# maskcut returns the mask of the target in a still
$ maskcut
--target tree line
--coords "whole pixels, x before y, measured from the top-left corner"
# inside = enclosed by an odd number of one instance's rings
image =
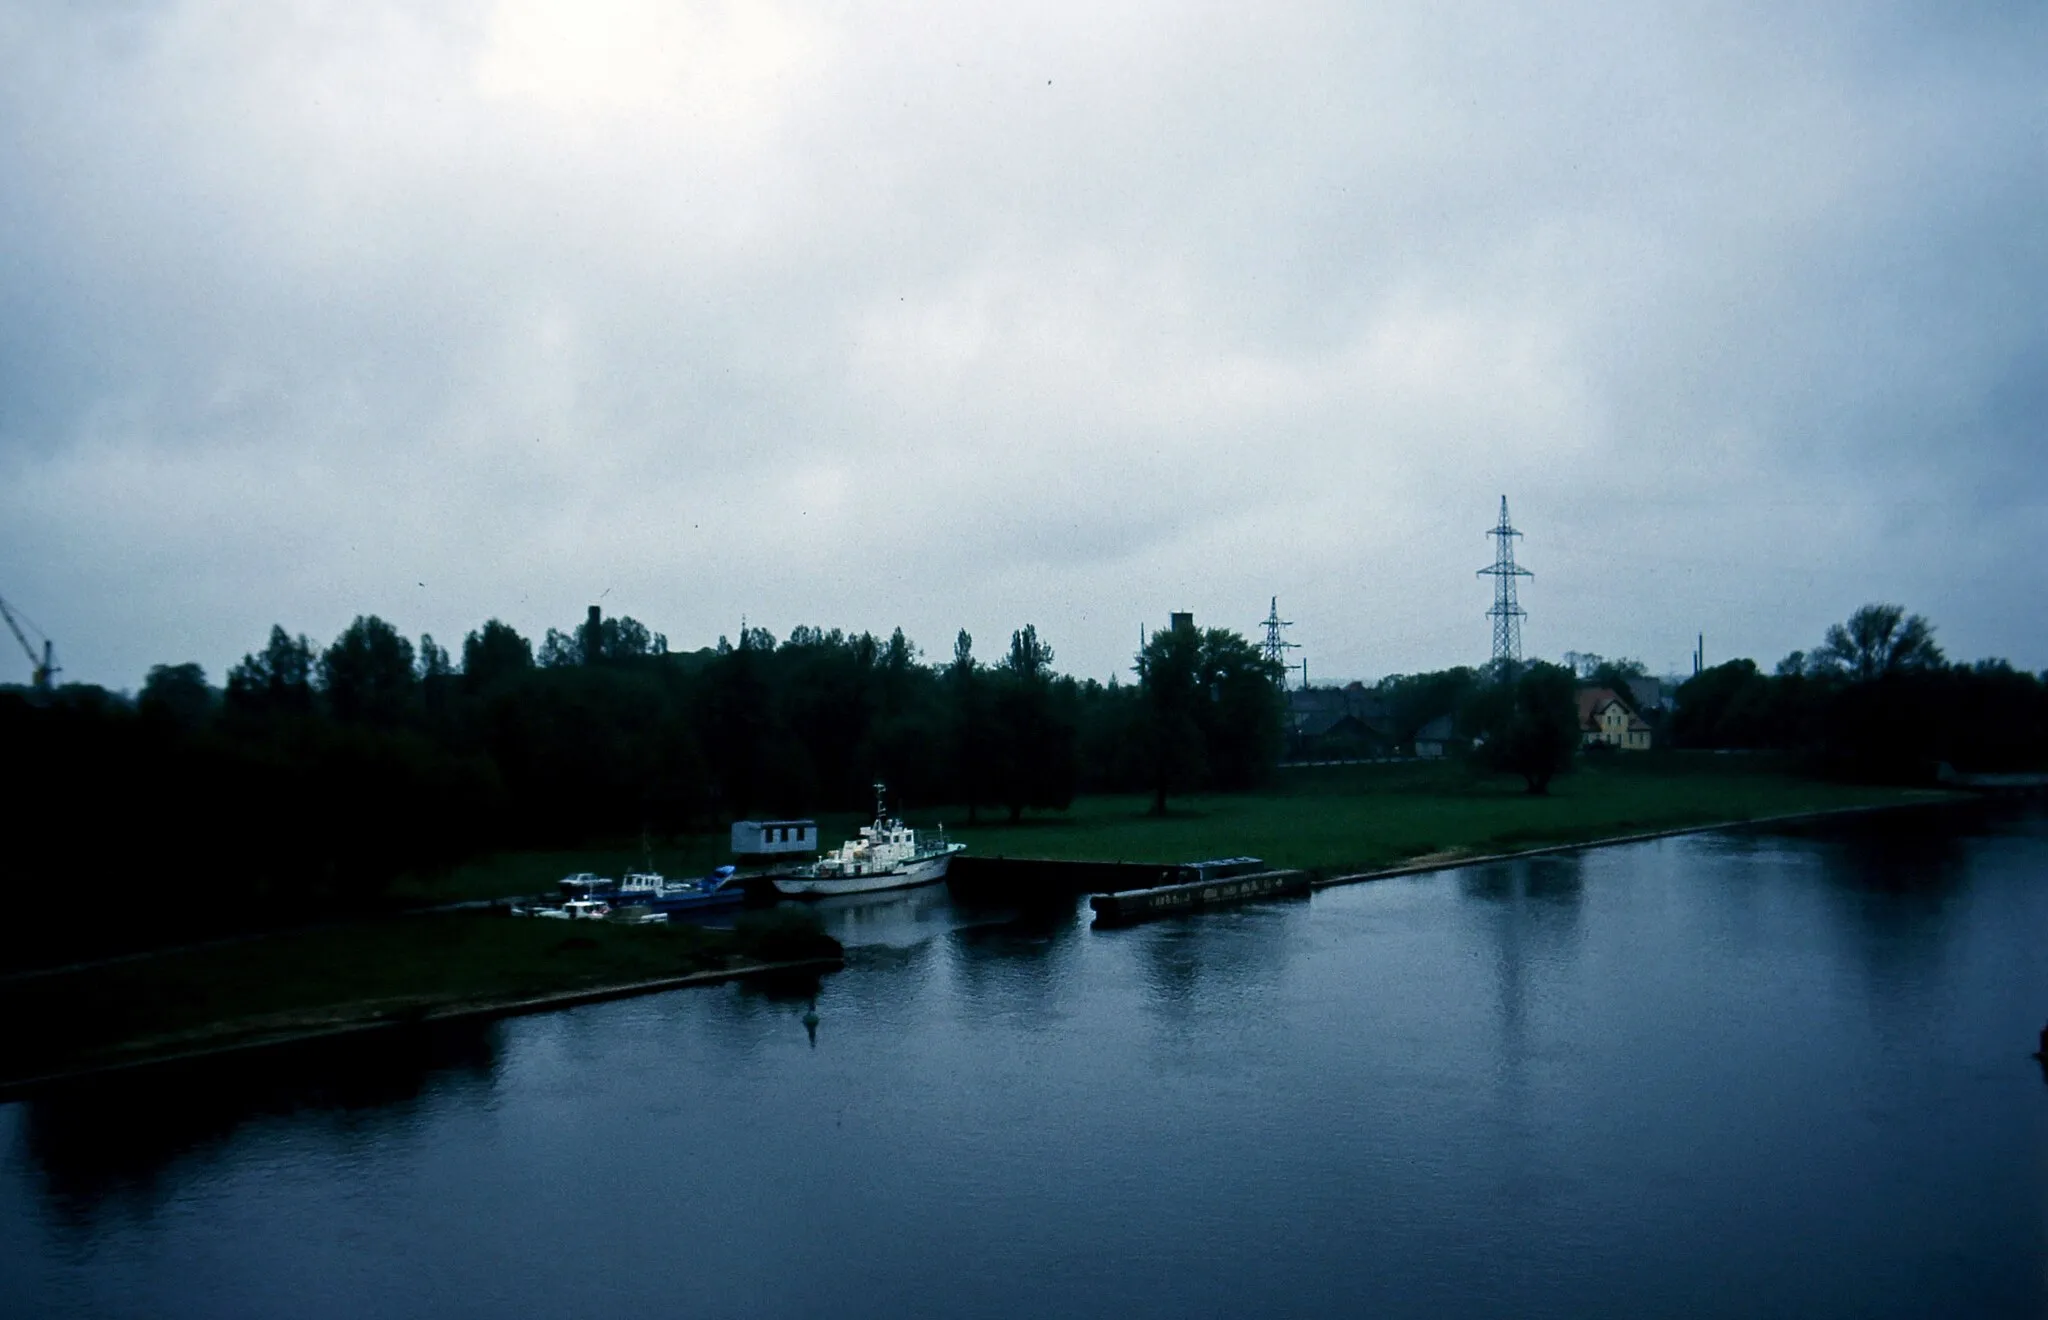
[[[1931,781],[1942,762],[1963,771],[2001,771],[2048,766],[2048,677],[2017,669],[2002,659],[1948,662],[1930,621],[1895,604],[1868,604],[1826,630],[1814,650],[1791,652],[1767,675],[1749,658],[1706,668],[1678,686],[1667,708],[1639,705],[1628,684],[1647,675],[1641,663],[1571,652],[1566,667],[1533,661],[1507,671],[1467,667],[1387,678],[1378,685],[1395,737],[1408,744],[1426,722],[1448,715],[1480,764],[1497,771],[1522,774],[1531,792],[1542,792],[1555,776],[1568,770],[1582,741],[1575,693],[1585,686],[1609,688],[1651,726],[1657,746],[1682,749],[1769,750],[1792,754],[1808,771],[1827,777],[1907,783]]]
[[[1841,777],[1911,781],[1929,778],[1940,762],[1968,772],[2040,768],[2048,759],[2048,677],[2019,670],[2000,658],[1952,664],[1934,639],[1934,625],[1896,605],[1872,603],[1828,630],[1815,650],[1791,652],[1766,675],[1753,660],[1740,659],[1703,670],[1682,686],[1668,726],[1675,742],[1687,747],[1773,749],[1797,753],[1823,773]]]

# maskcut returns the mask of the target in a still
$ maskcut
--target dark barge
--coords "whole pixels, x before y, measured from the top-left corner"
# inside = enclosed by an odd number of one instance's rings
[[[1149,888],[1091,895],[1089,901],[1097,925],[1120,925],[1274,897],[1309,895],[1312,882],[1309,872],[1297,870],[1272,870],[1216,876],[1208,875]]]

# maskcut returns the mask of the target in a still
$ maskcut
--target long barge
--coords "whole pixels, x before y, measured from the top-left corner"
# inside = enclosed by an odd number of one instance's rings
[[[1311,892],[1312,878],[1308,872],[1299,870],[1272,870],[1214,878],[1208,877],[1142,889],[1090,895],[1089,902],[1097,925],[1122,925],[1273,897],[1304,896]]]

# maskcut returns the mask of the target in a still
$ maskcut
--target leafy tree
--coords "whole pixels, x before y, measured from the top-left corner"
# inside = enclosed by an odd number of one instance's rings
[[[418,660],[419,676],[424,681],[448,678],[454,671],[449,653],[435,642],[430,634],[422,634],[416,653]]]
[[[953,786],[968,808],[968,824],[975,824],[979,806],[993,795],[991,765],[995,753],[996,737],[992,702],[987,676],[972,654],[972,636],[963,628],[956,635],[953,657],[944,674],[948,708],[949,747]]]
[[[1206,776],[1202,731],[1196,716],[1202,691],[1202,636],[1191,624],[1185,623],[1156,631],[1137,657],[1137,669],[1146,717],[1145,738],[1150,754],[1150,778],[1154,796],[1152,814],[1165,815],[1169,793],[1198,786]]]
[[[207,683],[203,667],[194,662],[176,665],[157,665],[150,668],[138,700],[138,709],[146,716],[166,722],[188,732],[202,726],[211,718],[216,696]]]
[[[776,658],[772,635],[760,646],[764,632],[742,628],[740,645],[734,648],[721,637],[719,651],[703,671],[697,688],[698,722],[715,771],[715,781],[725,810],[737,819],[777,797],[778,750],[787,746],[781,722],[781,703],[774,699],[776,685],[770,667]],[[788,776],[791,757],[783,755],[779,769]]]
[[[1760,674],[1754,661],[1739,658],[1703,670],[1680,685],[1670,727],[1672,735],[1681,745],[1706,748],[1750,748],[1776,745],[1782,727],[1775,722],[1774,681]]]
[[[1205,700],[1198,703],[1197,721],[1203,733],[1206,761],[1213,786],[1228,790],[1245,789],[1266,780],[1277,766],[1285,741],[1283,668],[1237,632],[1211,628],[1203,633],[1198,687]]]
[[[1491,770],[1523,776],[1529,794],[1546,795],[1552,778],[1567,769],[1580,740],[1573,674],[1563,667],[1534,661],[1517,674],[1500,676],[1481,695],[1478,704],[1483,741],[1477,751]]]
[[[228,673],[226,699],[231,708],[254,713],[309,714],[313,707],[312,677],[314,668],[314,652],[310,640],[303,635],[294,638],[274,624],[264,651],[247,656]]]
[[[449,716],[451,706],[460,690],[461,682],[448,651],[437,644],[430,634],[421,634],[417,650],[420,696],[430,720],[443,723]]]
[[[465,688],[474,693],[489,689],[532,670],[534,666],[533,650],[529,642],[510,626],[492,618],[479,630],[470,632],[464,640],[462,669]]]
[[[577,629],[577,643],[582,663],[629,660],[663,655],[667,650],[667,639],[629,616],[601,617],[593,607],[591,617]]]
[[[550,627],[546,633],[536,658],[539,666],[546,669],[566,668],[584,663],[585,658],[581,642],[574,636]]]
[[[1052,647],[1039,641],[1033,624],[1013,632],[1008,655],[998,670],[996,701],[1000,748],[994,763],[998,790],[1012,822],[1019,820],[1025,808],[1063,809],[1071,803],[1075,779],[1075,731],[1056,708]]]
[[[1647,668],[1641,661],[1625,658],[1620,660],[1602,661],[1593,667],[1585,679],[1591,684],[1611,690],[1633,709],[1636,702],[1629,681],[1647,677]]]
[[[1398,745],[1411,745],[1420,729],[1441,716],[1456,716],[1462,732],[1473,732],[1463,715],[1481,684],[1478,671],[1462,666],[1446,670],[1412,675],[1394,675],[1381,680],[1376,689],[1386,703],[1393,725],[1393,741]]]
[[[1920,615],[1907,615],[1901,606],[1886,604],[1867,604],[1853,613],[1847,623],[1832,625],[1813,659],[1824,668],[1844,673],[1856,683],[1941,667],[1944,661],[1943,653],[1933,640],[1934,627]]]
[[[390,624],[375,615],[357,617],[318,660],[320,685],[336,718],[346,723],[360,723],[390,727],[403,722],[411,715],[418,692],[412,644]]]

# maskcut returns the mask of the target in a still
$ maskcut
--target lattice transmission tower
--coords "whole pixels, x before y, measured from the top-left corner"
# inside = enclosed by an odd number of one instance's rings
[[[1269,614],[1264,623],[1265,634],[1261,649],[1263,656],[1280,667],[1283,676],[1290,667],[1286,663],[1284,654],[1286,650],[1298,648],[1298,644],[1284,640],[1282,630],[1293,625],[1290,621],[1279,619],[1277,608],[1277,595],[1271,599]]]
[[[1510,524],[1507,501],[1504,494],[1501,499],[1499,524],[1487,533],[1497,541],[1495,561],[1491,566],[1477,570],[1477,575],[1495,577],[1495,601],[1486,614],[1493,620],[1493,664],[1497,669],[1506,670],[1518,665],[1521,659],[1521,621],[1527,615],[1517,602],[1516,578],[1534,576],[1529,570],[1516,565],[1512,540],[1523,535]]]

